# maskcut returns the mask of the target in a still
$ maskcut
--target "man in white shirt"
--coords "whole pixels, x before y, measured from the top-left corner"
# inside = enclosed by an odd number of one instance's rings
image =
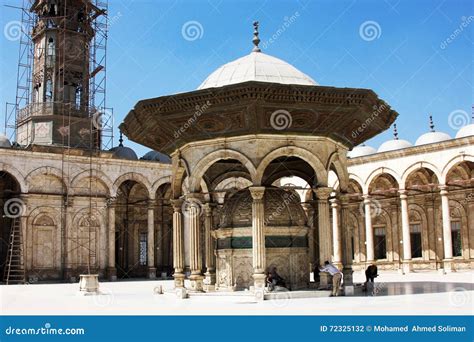
[[[325,266],[318,269],[322,272],[328,272],[332,277],[333,287],[331,296],[338,296],[342,278],[342,272],[333,265],[327,261],[325,261],[324,265]]]

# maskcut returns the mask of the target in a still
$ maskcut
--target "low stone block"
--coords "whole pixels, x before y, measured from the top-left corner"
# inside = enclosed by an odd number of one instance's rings
[[[176,288],[175,291],[176,295],[178,299],[186,299],[187,297],[187,292],[185,288]]]

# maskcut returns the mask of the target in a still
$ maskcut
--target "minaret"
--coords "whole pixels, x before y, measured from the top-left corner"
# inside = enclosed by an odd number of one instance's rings
[[[32,92],[31,101],[25,108],[19,108],[17,119],[17,140],[22,145],[36,144],[44,145],[67,146],[81,148],[98,148],[100,144],[100,121],[96,117],[95,111],[92,107],[90,93],[90,81],[99,70],[90,70],[90,46],[95,34],[92,24],[95,18],[106,13],[92,4],[90,0],[35,0],[30,9],[36,19],[31,35],[33,54],[31,85]]]

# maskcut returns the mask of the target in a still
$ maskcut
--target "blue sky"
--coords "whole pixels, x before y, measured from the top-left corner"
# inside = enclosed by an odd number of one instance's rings
[[[262,44],[275,34],[284,24],[286,19],[296,16],[288,28],[265,48],[264,52],[287,61],[323,85],[340,87],[371,88],[400,114],[397,123],[400,138],[414,142],[419,135],[428,130],[428,115],[433,114],[437,129],[454,136],[461,123],[468,121],[473,103],[474,2],[467,0],[438,1],[434,0],[383,0],[251,1],[247,0],[171,1],[141,1],[109,0],[110,29],[108,47],[107,84],[107,105],[114,108],[116,127],[132,107],[141,99],[194,90],[210,73],[221,65],[249,53],[252,47],[252,22],[259,19]],[[13,102],[15,96],[18,41],[9,40],[1,33],[0,100],[3,124],[3,110],[5,102]],[[18,20],[20,12],[2,5],[0,18],[2,29],[12,20]],[[183,26],[190,21],[197,22],[198,38],[194,40],[185,39],[182,33]],[[393,135],[388,130],[367,143],[376,147]],[[149,150],[127,141],[127,146],[133,146],[140,156]],[[21,1],[5,0],[2,4],[17,5]],[[368,25],[368,32],[362,29]]]

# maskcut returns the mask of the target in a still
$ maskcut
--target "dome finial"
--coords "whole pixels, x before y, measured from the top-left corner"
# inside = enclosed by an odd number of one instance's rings
[[[253,23],[254,29],[254,34],[252,42],[255,45],[252,51],[253,52],[261,52],[261,50],[258,45],[259,45],[260,41],[259,36],[259,30],[258,32],[259,27],[259,23],[258,21],[254,21]]]
[[[397,126],[395,123],[393,127],[393,131],[394,139],[397,140],[398,140],[398,135]]]
[[[435,132],[435,126],[433,122],[433,118],[431,114],[429,117],[429,122],[430,126],[429,124],[430,130],[431,132]]]
[[[120,130],[119,145],[121,147],[123,147],[123,135],[121,131]]]

